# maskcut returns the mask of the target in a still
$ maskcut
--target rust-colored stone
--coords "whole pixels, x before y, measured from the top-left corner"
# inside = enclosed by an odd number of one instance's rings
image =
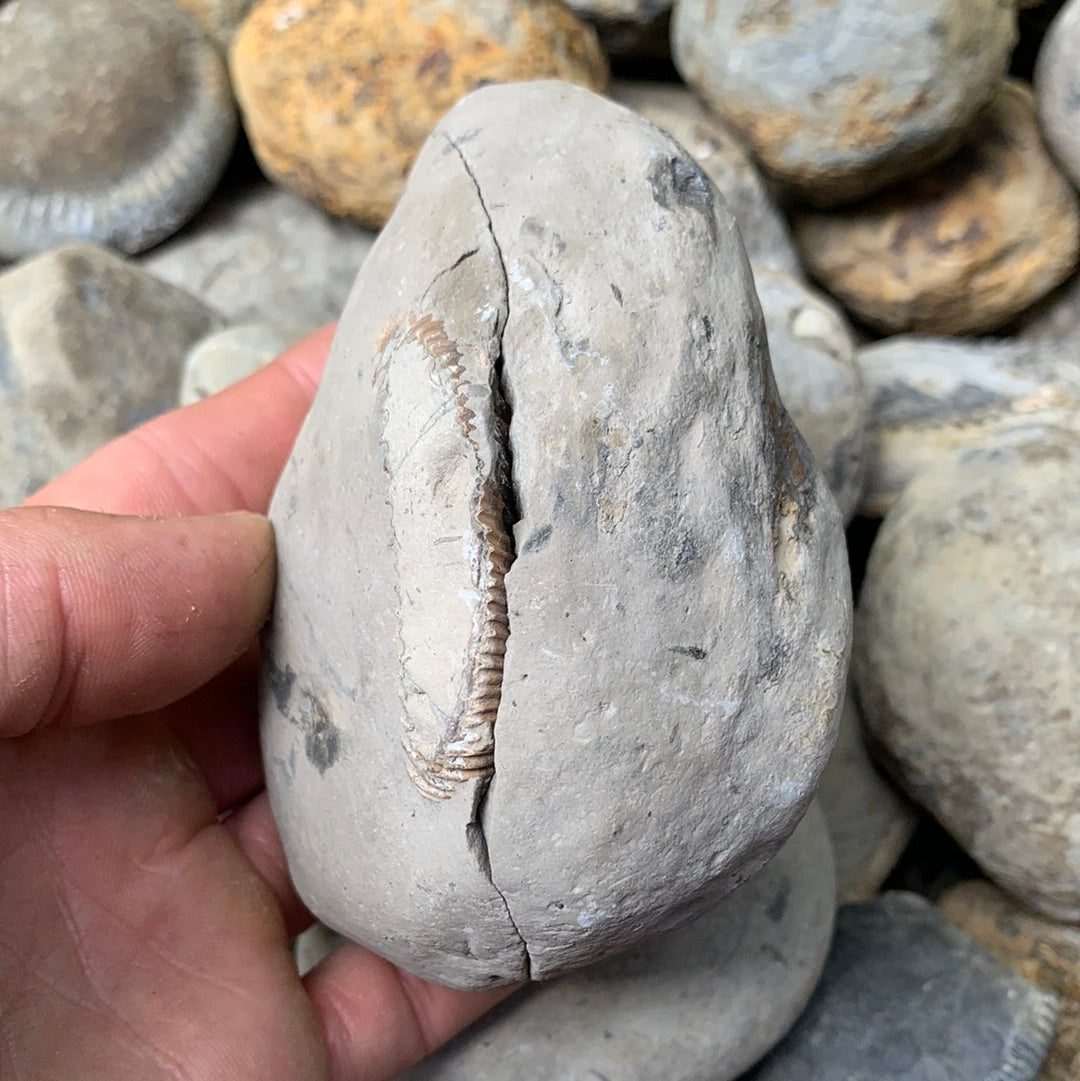
[[[368,227],[381,227],[393,209],[419,146],[445,111],[468,92],[486,83],[556,78],[603,90],[608,73],[594,31],[554,0],[469,2],[454,0],[260,0],[238,32],[229,58],[233,81],[251,143],[262,167],[275,181],[339,215],[352,217]]]
[[[1075,193],[1051,161],[1038,134],[1031,92],[1019,83],[1007,81],[984,113],[975,138],[950,159],[914,180],[850,208],[828,212],[805,212],[795,218],[795,237],[807,267],[816,278],[854,314],[885,333],[977,334],[995,330],[1064,280],[1076,265],[1080,241],[1080,213]]]

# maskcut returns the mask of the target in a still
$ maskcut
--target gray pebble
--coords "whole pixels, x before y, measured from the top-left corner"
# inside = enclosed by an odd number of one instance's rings
[[[1075,186],[1080,187],[1080,1],[1069,0],[1056,15],[1043,41],[1037,60],[1034,76],[1034,85],[1040,125],[1044,137],[1057,162]]]
[[[1080,673],[1074,661],[1080,654],[1080,544],[1080,434],[1032,424],[950,452],[912,480],[882,525],[870,554],[860,599],[853,669],[867,728],[911,796],[931,812],[993,880],[1031,906],[1057,919],[1080,921]]]
[[[825,206],[859,198],[938,162],[956,147],[1006,71],[1017,33],[1014,0],[832,0],[826,3],[791,3],[786,0],[675,0],[671,48],[680,73],[705,101],[741,131],[766,169],[812,202]]]
[[[1029,345],[1010,340],[947,338],[899,335],[862,347],[856,355],[870,402],[867,455],[869,466],[860,513],[877,518],[889,512],[911,479],[957,448],[978,444],[994,432],[1036,420],[1080,429],[1080,363],[1064,350]]]
[[[928,900],[914,894],[895,892],[840,909],[834,942],[820,983],[808,1007],[787,1038],[745,1081],[1034,1081],[1053,1037],[1057,998],[1021,978],[948,923]]]
[[[416,973],[461,987],[554,976],[689,920],[754,874],[791,832],[810,799],[831,748],[843,694],[850,596],[840,513],[772,387],[760,310],[735,226],[707,177],[671,138],[614,103],[564,83],[543,82],[485,88],[458,104],[425,145],[399,207],[363,268],[338,332],[319,393],[271,504],[280,560],[275,618],[264,655],[263,744],[270,796],[297,887],[318,918]]]
[[[806,1004],[818,980],[828,950],[835,909],[831,854],[820,812],[813,804],[795,833],[761,872],[692,924],[649,941],[599,965],[520,993],[404,1077],[401,1081],[550,1081],[554,1078],[579,1081],[729,1081],[757,1061],[787,1032]]]
[[[827,297],[785,274],[755,269],[755,284],[765,319],[773,372],[781,397],[827,481],[846,522],[852,518],[861,498],[866,468],[866,427],[870,410],[859,368],[855,361],[855,338],[844,314]]]
[[[375,234],[350,223],[334,219],[297,196],[261,182],[218,194],[183,233],[141,258],[142,265],[158,277],[182,287],[222,312],[231,323],[273,322],[312,330],[338,318],[357,272],[373,243]]]
[[[156,279],[109,250],[81,244],[57,249],[0,272],[0,505],[15,504],[62,471],[74,465],[110,439],[174,405],[182,361],[190,346],[218,324],[218,317],[200,301]]]
[[[184,406],[197,402],[230,386],[272,361],[292,343],[305,335],[307,328],[291,327],[268,323],[253,323],[233,326],[213,332],[192,347],[184,361],[178,404]]]
[[[13,259],[69,241],[93,240],[134,254],[176,232],[206,201],[225,167],[236,135],[237,120],[223,58],[187,16],[165,0],[11,0],[0,11],[0,110],[5,151],[0,157],[0,259]]]
[[[786,222],[764,179],[738,137],[724,122],[705,108],[685,86],[652,82],[616,80],[608,88],[611,97],[663,129],[685,148],[718,188],[735,220],[753,267],[781,271],[800,278],[802,271]]]
[[[850,687],[842,715],[836,746],[822,778],[817,800],[825,816],[835,857],[838,901],[843,904],[866,900],[875,895],[896,864],[914,833],[919,817],[917,809],[875,766],[865,743],[862,720],[853,691]]]

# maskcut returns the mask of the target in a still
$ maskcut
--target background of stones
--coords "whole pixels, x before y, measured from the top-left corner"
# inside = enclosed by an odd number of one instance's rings
[[[283,344],[338,314],[374,233],[265,182],[242,135],[227,163],[219,148],[236,126],[230,102],[186,106],[166,128],[186,132],[201,114],[206,150],[162,177],[147,163],[161,161],[162,143],[102,139],[91,101],[103,92],[91,82],[62,86],[61,64],[48,64],[50,43],[67,59],[61,39],[45,34],[21,62],[55,73],[56,95],[34,91],[9,44],[20,8],[51,0],[0,0],[0,103],[7,113],[49,106],[39,123],[42,166],[11,173],[11,155],[0,155],[0,446],[3,503],[13,503],[106,440],[174,403],[184,380],[184,401],[211,392],[266,360]],[[821,253],[851,244],[850,235],[872,223],[859,261],[873,268],[870,284],[838,291],[850,305],[847,331],[822,331],[822,320],[775,310],[776,338],[810,339],[805,372],[812,372],[814,349],[833,363],[850,348],[864,377],[863,457],[850,468],[868,480],[848,537],[857,586],[881,515],[895,503],[913,472],[1031,418],[1075,431],[1078,378],[1075,177],[1068,142],[1078,126],[1066,107],[1070,59],[1053,72],[1037,67],[1041,41],[1062,2],[1020,4],[1007,63],[1012,78],[1033,81],[1047,117],[1056,116],[1047,152],[1029,124],[1017,157],[998,167],[977,145],[987,126],[976,124],[949,152],[967,156],[963,171],[951,156],[854,209],[813,210],[756,168],[738,134],[679,85],[668,47],[665,4],[572,4],[579,18],[593,19],[620,83],[615,96],[672,130],[727,195],[754,265],[831,286]],[[913,889],[930,898],[982,872],[942,829],[919,815],[878,772],[860,739],[853,697],[844,736],[822,790],[822,806],[830,822],[843,902],[869,900],[882,887]],[[118,49],[108,92],[116,114],[132,90],[158,130],[162,114],[140,71],[124,65],[193,50],[199,59],[175,86],[198,89],[219,79],[228,45],[255,4],[248,0],[174,0],[202,29],[178,19],[166,0],[73,0],[57,7],[68,17],[80,7],[108,24],[109,12],[136,13],[157,49]],[[1064,947],[1071,927],[1037,915],[1013,897],[1000,901],[984,885],[943,910],[1005,961],[1065,999],[1057,1042],[1041,1078],[1075,1077],[1077,958]],[[963,272],[934,286],[935,298],[954,290],[967,308],[959,321],[928,320],[907,297],[901,321],[882,315],[874,291],[882,282],[912,278],[916,263],[934,270],[965,260]],[[1015,941],[1023,921],[1044,920],[1038,941],[1065,957],[1051,973],[975,930],[1006,904],[1020,906],[1005,935]],[[13,193],[20,186],[34,196],[61,194],[62,211],[33,213],[75,228],[26,241],[25,211]],[[896,364],[882,381],[881,350],[901,350],[902,338],[877,345],[883,327],[952,336],[940,347],[916,336],[911,345],[919,364]],[[47,120],[82,154],[73,171],[87,190],[65,192],[45,166],[59,161]],[[564,35],[577,36],[582,81],[601,83],[600,60],[586,30],[562,21]],[[780,3],[723,5],[745,19],[784,18]],[[959,170],[975,180],[975,194],[950,202],[949,184]],[[1054,55],[1076,56],[1077,34],[1073,30],[1054,45]],[[311,56],[311,74],[323,71],[329,52],[321,42]],[[487,5],[493,36],[507,31],[496,5]],[[546,74],[531,64],[543,44],[532,41],[532,56],[517,77]],[[952,1063],[950,1077],[976,1077],[974,1064]],[[1016,1076],[1037,1076],[1035,1052],[1018,1067]],[[878,988],[900,1013],[900,986]],[[974,1012],[950,1023],[975,1027],[986,1019]],[[1031,845],[1044,842],[1037,820],[1027,825]],[[682,17],[708,5],[681,0]],[[1060,26],[1080,21],[1075,1]],[[964,359],[961,382],[947,353]],[[207,95],[190,93],[176,99],[201,104]],[[118,234],[116,215],[135,224]],[[228,335],[199,343],[211,331]],[[107,162],[94,149],[112,148]],[[885,901],[886,914],[904,905]]]

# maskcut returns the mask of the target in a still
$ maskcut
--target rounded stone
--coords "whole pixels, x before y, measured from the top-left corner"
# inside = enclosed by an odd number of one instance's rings
[[[178,404],[185,407],[225,389],[272,361],[293,342],[304,336],[309,328],[296,326],[286,327],[279,324],[252,323],[231,326],[217,331],[200,340],[189,351],[184,361],[181,379]]]
[[[849,689],[842,714],[836,746],[823,775],[817,801],[825,816],[835,857],[838,903],[844,904],[868,900],[876,894],[896,864],[914,834],[919,818],[918,810],[876,767],[866,746],[862,720],[853,691]]]
[[[833,741],[844,685],[850,599],[842,522],[824,481],[778,399],[768,369],[764,326],[735,226],[710,181],[671,138],[617,105],[562,82],[484,88],[453,109],[427,141],[399,206],[362,270],[334,341],[321,388],[272,502],[280,563],[275,612],[264,655],[262,730],[269,793],[296,885],[317,918],[416,973],[460,986],[556,976],[689,920],[756,873],[794,828],[815,790]]]
[[[227,73],[219,53],[187,16],[165,0],[11,0],[0,11],[0,104],[5,152],[0,157],[0,259],[13,259],[69,241],[92,240],[131,253],[146,249],[179,229],[209,197],[228,160],[238,128]]]
[[[446,110],[472,89],[490,83],[556,78],[602,90],[608,71],[594,31],[555,0],[404,0],[359,4],[351,0],[325,0],[318,4],[299,4],[292,0],[259,0],[236,36],[229,61],[247,132],[262,167],[273,180],[338,215],[351,217],[367,227],[380,228],[394,208],[419,147]]]
[[[195,298],[155,278],[114,253],[93,245],[63,246],[0,272],[0,507],[14,504],[118,435],[174,405],[182,361],[189,347],[220,324],[216,314]]]
[[[862,904],[843,906],[838,915],[834,940],[820,983],[809,1005],[787,1037],[744,1081],[999,1081],[1034,1081],[1053,1037],[1057,998],[1022,979],[945,921],[929,900],[911,893],[889,892]]]
[[[335,219],[298,197],[263,182],[221,190],[183,232],[142,257],[141,265],[151,273],[197,296],[223,314],[230,323],[272,322],[301,327],[306,333],[336,319],[346,301],[353,280],[374,242],[375,234],[344,220]]]
[[[1013,340],[936,338],[927,336],[899,335],[859,348],[856,357],[871,405],[867,436],[867,476],[859,512],[868,517],[881,517],[888,513],[912,478],[954,450],[978,444],[996,432],[1036,421],[1080,430],[1080,369],[1065,352],[1031,346]]]
[[[1040,125],[1046,142],[1058,163],[1074,185],[1080,187],[1080,2],[1069,0],[1055,16],[1039,51],[1034,74],[1034,85]]]
[[[401,1081],[548,1081],[552,1078],[602,1077],[612,1081],[731,1081],[765,1054],[792,1026],[816,986],[828,950],[836,905],[829,840],[819,811],[813,804],[797,830],[762,871],[690,925],[647,941],[614,959],[519,993],[408,1074]]]
[[[188,13],[221,49],[227,49],[237,29],[256,0],[170,0],[174,5]]]
[[[1064,280],[1074,270],[1080,245],[1080,213],[1077,196],[1046,153],[1036,125],[1032,95],[1021,83],[1007,80],[983,115],[970,142],[950,159],[903,185],[844,210],[799,213],[794,220],[795,239],[808,271],[854,315],[885,334],[912,331],[924,334],[959,335],[986,333],[1003,325]]]
[[[764,167],[803,198],[823,207],[864,197],[892,182],[916,174],[955,149],[1005,73],[1017,34],[1014,0],[881,0],[873,4],[850,0],[808,4],[777,0],[676,0],[673,11],[672,50],[679,72],[706,102],[744,135]]]
[[[865,472],[866,427],[869,408],[859,369],[855,361],[855,340],[845,317],[835,305],[812,289],[785,274],[759,270],[755,272],[755,285],[765,318],[772,367],[780,396],[823,473],[846,522],[853,516],[861,496]]]
[[[782,271],[798,278],[803,273],[785,219],[759,171],[737,136],[722,120],[707,111],[685,86],[643,81],[615,80],[609,90],[611,98],[663,129],[685,148],[718,188],[735,219],[749,259],[754,267]]]
[[[913,479],[881,527],[870,555],[861,594],[853,666],[867,729],[889,758],[908,792],[934,815],[990,877],[1026,903],[1058,919],[1080,920],[1080,720],[1076,707],[1080,684],[1074,660],[1080,647],[1080,545],[1080,434],[1033,425],[939,458],[934,467]]]
[[[1039,1076],[1039,1081],[1073,1081],[1080,1076],[1080,927],[1049,920],[1032,913],[986,881],[972,880],[951,888],[937,901],[942,914],[989,952],[1027,979],[1061,996],[1061,1004],[1054,1042]]]

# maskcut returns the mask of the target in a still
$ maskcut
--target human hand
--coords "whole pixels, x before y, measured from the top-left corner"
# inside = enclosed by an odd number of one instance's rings
[[[263,512],[315,389],[330,337],[329,328],[299,344],[272,365],[216,397],[162,417],[109,445],[19,507],[0,515],[0,1077],[33,1081],[172,1078],[205,1081],[351,1081],[390,1078],[442,1042],[507,992],[452,992],[406,973],[356,945],[343,946],[301,982],[288,949],[288,939],[313,921],[292,889],[265,793],[257,742],[254,636],[269,611],[274,571],[272,533],[265,518],[226,511]]]

